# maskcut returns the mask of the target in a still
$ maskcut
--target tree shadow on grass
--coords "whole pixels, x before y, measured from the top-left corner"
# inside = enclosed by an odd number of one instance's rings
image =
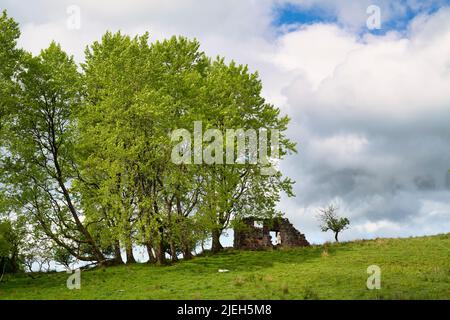
[[[226,250],[217,254],[204,257],[198,257],[190,261],[181,262],[174,270],[181,268],[186,271],[194,273],[211,272],[211,271],[218,272],[219,269],[224,269],[232,271],[250,272],[257,271],[273,267],[276,264],[299,264],[306,263],[313,260],[321,259],[325,249],[328,254],[334,255],[338,252],[351,250],[351,248],[344,246],[331,246],[327,247],[319,246],[312,246],[310,247],[300,248],[282,249],[255,251]]]
[[[282,249],[258,251],[241,251],[228,249],[217,254],[198,257],[188,261],[181,261],[170,266],[160,266],[140,264],[128,266],[120,266],[84,271],[82,277],[84,286],[85,282],[89,287],[101,285],[111,282],[126,281],[135,277],[138,284],[143,278],[147,281],[163,282],[169,279],[190,279],[214,273],[218,273],[219,269],[225,269],[233,273],[252,273],[272,268],[276,264],[286,264],[299,265],[323,259],[324,250],[332,256],[341,252],[352,250],[346,245],[330,245],[328,246],[314,246],[302,248]],[[35,279],[24,276],[20,276],[3,285],[4,294],[18,288],[34,291],[39,291],[49,289],[65,289],[66,280],[69,275],[65,273],[43,275]]]

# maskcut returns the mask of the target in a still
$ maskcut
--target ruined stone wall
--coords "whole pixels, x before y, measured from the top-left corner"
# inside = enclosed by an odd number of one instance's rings
[[[281,238],[281,246],[287,247],[308,246],[309,246],[309,242],[306,240],[305,235],[301,233],[286,219],[282,219],[280,223],[279,224],[278,232],[280,232]]]
[[[262,228],[256,227],[254,225],[255,219],[251,218],[247,218],[241,221],[243,226],[234,230],[234,248],[239,249],[254,250],[270,248],[274,247],[272,243],[270,232],[272,231],[280,233],[281,243],[276,246],[289,247],[310,246],[304,235],[299,232],[289,221],[288,219],[280,218],[273,220],[266,220],[262,221],[263,225]]]
[[[244,225],[238,229],[234,229],[234,248],[241,249],[247,249],[254,250],[272,247],[270,232],[267,228],[260,228],[254,227],[254,219],[247,219],[243,221]]]

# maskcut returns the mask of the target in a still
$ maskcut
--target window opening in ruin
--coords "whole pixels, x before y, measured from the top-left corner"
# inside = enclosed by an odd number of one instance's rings
[[[259,228],[262,229],[263,227],[263,223],[262,222],[254,221],[254,226],[255,228]]]
[[[271,241],[272,245],[276,246],[278,243],[278,235],[279,233],[274,231],[270,231]]]

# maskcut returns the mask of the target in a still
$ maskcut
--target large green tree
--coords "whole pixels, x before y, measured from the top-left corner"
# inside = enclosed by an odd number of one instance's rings
[[[180,226],[193,225],[188,220],[194,209],[198,194],[192,172],[186,168],[173,165],[170,160],[170,129],[181,125],[191,114],[199,102],[202,74],[208,60],[198,50],[198,43],[180,37],[148,45],[148,35],[132,39],[119,33],[106,33],[101,42],[94,43],[86,52],[86,61],[83,66],[87,91],[86,101],[79,115],[80,149],[85,176],[91,181],[83,186],[84,201],[91,206],[101,207],[99,214],[105,216],[127,248],[127,258],[133,260],[131,250],[134,243],[146,245],[149,259],[164,263],[165,250],[169,250],[172,257],[176,261],[178,247],[184,247],[185,257],[190,257],[191,246],[186,237],[190,233]],[[116,241],[106,227],[104,234],[106,239]]]
[[[106,259],[99,244],[90,232],[89,227],[84,220],[86,216],[77,201],[77,196],[72,190],[72,184],[80,177],[74,155],[73,114],[80,104],[82,88],[79,74],[73,59],[65,54],[59,45],[52,43],[47,50],[43,50],[38,57],[25,56],[23,60],[23,69],[17,76],[17,80],[20,84],[20,90],[15,101],[7,106],[0,140],[3,151],[1,162],[1,182],[5,188],[4,196],[8,197],[11,205],[9,209],[14,211],[17,215],[27,215],[34,222],[59,246],[63,247],[79,260],[104,262]]]
[[[83,66],[86,89],[86,100],[78,115],[79,135],[79,158],[87,183],[79,185],[84,205],[92,209],[88,218],[92,221],[103,221],[103,226],[97,229],[103,242],[113,245],[116,253],[116,259],[120,261],[120,248],[122,244],[126,251],[127,263],[136,262],[132,253],[135,235],[136,213],[138,209],[136,184],[137,172],[137,157],[141,155],[142,137],[148,130],[139,124],[145,120],[147,110],[135,108],[136,95],[146,85],[148,78],[145,58],[148,54],[148,36],[132,39],[125,35],[106,33],[100,42],[96,42],[86,50],[86,60]]]
[[[192,226],[201,224],[201,228],[210,230],[214,251],[221,250],[220,235],[230,226],[232,219],[245,215],[252,215],[268,217],[276,214],[275,206],[282,190],[291,195],[291,181],[282,177],[279,171],[269,176],[262,174],[263,164],[246,163],[242,164],[174,164],[171,158],[172,145],[168,133],[175,129],[183,128],[192,129],[195,121],[200,121],[205,129],[214,128],[224,133],[228,129],[276,129],[280,134],[279,155],[283,156],[290,151],[295,151],[294,145],[284,135],[289,119],[280,115],[280,111],[261,97],[261,83],[257,74],[251,74],[246,67],[233,63],[226,65],[223,59],[211,60],[200,51],[198,42],[176,37],[149,45],[147,35],[132,39],[124,35],[107,33],[100,42],[95,43],[89,48],[84,66],[86,86],[88,90],[87,99],[79,118],[81,143],[85,155],[84,166],[92,179],[91,193],[85,192],[85,200],[95,206],[102,204],[102,211],[116,228],[115,234],[122,235],[120,241],[130,248],[135,242],[146,245],[150,256],[162,263],[167,249],[175,261],[180,246],[186,259],[195,245],[191,240],[203,238],[194,236],[181,226]],[[111,233],[106,228],[104,233],[107,239]]]
[[[217,59],[210,64],[207,74],[205,95],[206,103],[203,109],[199,110],[199,118],[203,120],[204,130],[211,128],[218,129],[221,134],[223,141],[222,153],[219,158],[224,162],[203,165],[201,174],[203,178],[202,199],[200,209],[201,213],[206,216],[212,239],[212,251],[216,252],[222,249],[220,237],[225,229],[229,228],[233,221],[238,222],[242,216],[251,216],[263,218],[271,218],[278,214],[276,206],[282,192],[292,195],[292,180],[283,177],[280,171],[274,165],[272,174],[265,174],[269,164],[273,165],[289,152],[295,152],[295,144],[285,137],[289,117],[280,117],[280,110],[272,105],[267,103],[261,95],[262,85],[257,73],[250,73],[246,66],[238,65],[234,62],[226,64],[223,59]],[[237,130],[242,130],[246,144],[246,150],[244,154],[238,153],[238,138],[233,136],[229,139],[226,135],[228,129]],[[270,144],[270,133],[277,131],[279,135],[277,146]],[[257,135],[255,140],[245,136],[246,130],[252,130]],[[232,151],[232,164],[226,162],[228,146]],[[268,149],[267,158],[258,153],[263,147]],[[260,140],[260,136],[264,131],[267,136],[267,141]],[[245,161],[238,161],[238,157],[243,157]],[[278,152],[269,152],[277,148]],[[267,162],[258,161],[262,159]]]
[[[17,84],[14,80],[20,68],[21,62],[21,58],[23,54],[22,50],[17,48],[17,40],[20,36],[20,32],[18,24],[13,19],[8,17],[6,11],[3,11],[0,17],[0,129],[1,127],[2,116],[4,116],[7,111],[6,107],[13,103],[16,96]]]

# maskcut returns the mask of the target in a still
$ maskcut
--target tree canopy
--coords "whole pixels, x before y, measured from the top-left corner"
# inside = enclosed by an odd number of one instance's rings
[[[3,215],[16,218],[25,217],[28,229],[35,230],[51,249],[56,261],[69,265],[71,258],[103,264],[123,263],[121,252],[126,251],[126,263],[134,263],[133,247],[145,246],[150,261],[164,264],[168,256],[175,262],[180,255],[189,260],[196,247],[207,239],[212,239],[212,252],[221,251],[220,235],[243,216],[273,217],[282,214],[275,209],[282,192],[292,197],[292,182],[277,169],[276,162],[295,150],[295,144],[285,136],[289,119],[261,96],[262,84],[257,73],[251,73],[247,67],[220,57],[213,59],[202,52],[198,41],[180,37],[151,42],[149,34],[133,37],[119,33],[109,32],[86,48],[84,61],[79,65],[54,42],[36,57],[15,47],[20,32],[17,24],[4,13],[0,20],[0,68],[2,125],[0,135],[0,183]],[[240,130],[245,134],[251,129],[261,135],[252,147],[266,150],[261,161],[252,161],[251,153],[239,153],[239,135],[223,138],[228,129]],[[196,142],[200,139],[201,149],[173,138],[172,133],[179,129],[191,131]],[[178,163],[172,159],[176,146],[181,146],[188,156],[204,158],[201,163]],[[227,163],[225,156],[234,159],[249,160]],[[251,136],[246,136],[242,141],[252,145]],[[196,123],[200,123],[202,132],[195,132]],[[267,166],[271,166],[272,174],[266,174]],[[232,155],[224,152],[231,147]]]

